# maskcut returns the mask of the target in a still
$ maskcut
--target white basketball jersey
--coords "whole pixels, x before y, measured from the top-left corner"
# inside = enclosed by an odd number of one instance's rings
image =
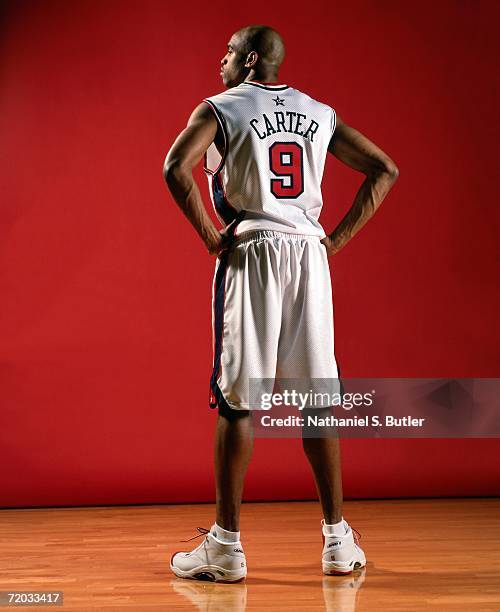
[[[335,129],[336,117],[334,109],[287,85],[267,84],[254,81],[246,81],[235,87],[204,100],[212,109],[221,127],[224,137],[224,149],[221,156],[213,142],[205,154],[205,167],[208,177],[212,202],[219,220],[226,226],[235,221],[238,225],[235,234],[239,235],[246,231],[266,229],[291,233],[318,236],[322,239],[326,234],[318,220],[323,203],[321,185],[328,145]]]

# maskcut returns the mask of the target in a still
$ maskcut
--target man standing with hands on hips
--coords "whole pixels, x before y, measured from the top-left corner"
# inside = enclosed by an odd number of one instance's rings
[[[221,63],[221,76],[227,91],[203,100],[195,109],[169,151],[164,164],[164,177],[174,198],[203,241],[209,253],[217,256],[213,287],[213,324],[214,358],[209,393],[210,407],[219,409],[215,435],[216,514],[212,529],[200,529],[205,540],[190,552],[176,552],[171,556],[170,567],[178,577],[225,582],[244,580],[248,569],[240,538],[240,508],[245,475],[253,447],[249,378],[338,379],[340,374],[334,354],[333,307],[328,256],[338,252],[361,229],[378,208],[398,177],[398,166],[370,140],[344,122],[331,107],[280,81],[278,73],[285,51],[282,38],[272,27],[248,26],[232,35]],[[324,517],[321,522],[323,541],[322,567],[324,574],[348,574],[366,564],[365,556],[343,514],[339,438],[303,438],[304,450],[313,470]],[[321,182],[327,153],[366,176],[349,211],[331,234],[326,234],[318,219],[322,208]],[[191,171],[202,160],[209,179],[212,203],[224,229],[220,232],[210,219]]]

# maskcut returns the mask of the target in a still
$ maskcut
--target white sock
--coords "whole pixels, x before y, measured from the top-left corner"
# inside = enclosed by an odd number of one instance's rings
[[[324,523],[325,531],[327,535],[345,535],[347,532],[347,525],[342,516],[342,518],[338,523],[334,524],[328,524]]]
[[[224,542],[229,543],[240,542],[240,531],[235,532],[226,530],[221,527],[215,522],[211,529],[211,533],[218,539]]]

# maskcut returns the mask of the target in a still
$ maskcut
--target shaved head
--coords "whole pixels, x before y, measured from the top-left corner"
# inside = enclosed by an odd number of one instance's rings
[[[234,34],[238,39],[240,51],[246,55],[254,50],[259,56],[260,61],[268,67],[273,67],[276,71],[283,61],[285,54],[285,47],[282,39],[279,33],[271,27],[262,25],[252,25],[243,28]]]
[[[248,78],[267,81],[275,81],[278,76],[278,70],[285,56],[285,46],[279,33],[271,27],[263,25],[250,25],[239,30],[232,35],[227,45],[227,52],[221,61],[221,76],[226,87],[233,87],[238,85]]]

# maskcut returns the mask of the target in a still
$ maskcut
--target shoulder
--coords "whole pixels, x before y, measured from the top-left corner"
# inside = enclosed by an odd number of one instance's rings
[[[210,122],[214,121],[214,117],[213,112],[210,105],[204,100],[195,107],[190,116],[188,123],[190,124],[203,122]]]
[[[311,96],[308,94],[299,90],[295,90],[300,94],[312,104],[319,106],[317,107],[329,111],[333,110],[333,107],[329,104]]]
[[[218,105],[230,104],[246,96],[250,93],[251,88],[242,84],[228,89],[215,95],[209,96],[203,99],[205,101],[213,104]]]
[[[304,102],[312,107],[314,107],[317,112],[323,113],[328,116],[329,115],[335,118],[335,112],[334,108],[329,104],[315,98],[305,92],[295,88],[290,88],[290,91],[295,95],[302,98],[303,102]]]
[[[322,122],[327,126],[332,136],[335,131],[337,124],[337,116],[334,107],[313,97],[306,93],[295,89],[294,92],[301,96],[308,108],[314,109],[314,112],[316,116],[321,118]]]

